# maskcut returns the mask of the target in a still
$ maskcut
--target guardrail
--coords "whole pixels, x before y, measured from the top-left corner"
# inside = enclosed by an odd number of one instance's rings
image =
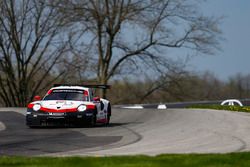
[[[159,109],[176,108],[185,108],[192,105],[198,105],[202,104],[207,105],[222,105],[223,102],[223,105],[229,105],[250,106],[250,99],[238,99],[240,100],[234,99],[228,99],[226,100],[206,101],[200,101],[184,102],[180,102],[164,103],[146,104],[136,104],[118,105],[117,105],[112,106],[118,108],[135,109]]]

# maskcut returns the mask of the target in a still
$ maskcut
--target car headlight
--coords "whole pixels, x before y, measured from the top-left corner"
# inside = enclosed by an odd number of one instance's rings
[[[40,104],[34,104],[33,109],[35,111],[36,111],[40,110],[41,106]]]
[[[87,105],[81,105],[76,109],[80,112],[81,112],[85,111],[87,107],[85,106]]]

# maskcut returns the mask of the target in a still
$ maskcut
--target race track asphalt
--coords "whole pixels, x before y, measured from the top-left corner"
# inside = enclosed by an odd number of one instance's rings
[[[114,155],[132,155],[137,154],[156,155],[164,153],[223,153],[245,151],[250,151],[250,114],[225,111],[190,109],[171,109],[161,110],[147,109],[141,110],[113,109],[113,113],[111,123],[108,127],[102,126],[93,127],[67,128],[62,127],[56,128],[46,128],[30,129],[25,124],[25,109],[19,108],[0,108],[0,155],[16,155],[39,156],[58,156],[91,155],[95,156]]]

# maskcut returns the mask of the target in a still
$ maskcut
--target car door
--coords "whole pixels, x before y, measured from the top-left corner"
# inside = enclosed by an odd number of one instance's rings
[[[106,118],[104,107],[104,103],[102,102],[100,97],[94,97],[94,93],[92,89],[89,89],[90,100],[91,98],[93,102],[96,106],[97,112],[96,118],[98,123],[99,122],[105,122]]]
[[[104,107],[105,109],[104,104],[101,100],[99,101],[98,101],[95,103],[97,108],[97,121],[100,120],[98,121],[102,121],[101,122],[106,120],[106,115]]]

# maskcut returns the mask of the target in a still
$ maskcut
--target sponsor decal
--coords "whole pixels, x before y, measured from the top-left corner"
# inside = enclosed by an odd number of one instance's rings
[[[77,118],[82,118],[82,115],[77,115]]]
[[[49,113],[49,115],[58,116],[63,116],[65,114],[63,113]]]
[[[90,113],[86,113],[86,116],[92,116],[94,114]]]
[[[53,90],[53,93],[61,92],[65,92],[76,93],[80,93],[84,94],[85,91],[84,90],[80,90],[68,89],[57,89]]]

